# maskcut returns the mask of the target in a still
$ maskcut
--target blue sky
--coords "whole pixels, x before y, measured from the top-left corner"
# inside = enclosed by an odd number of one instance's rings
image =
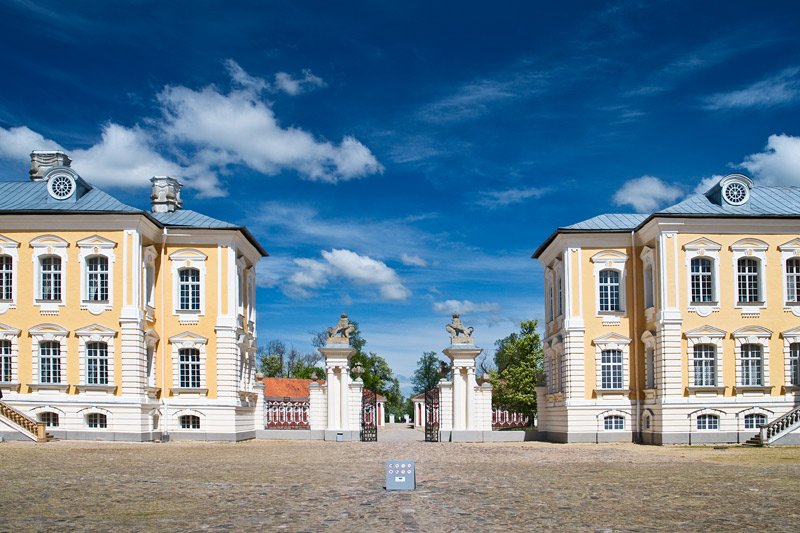
[[[397,373],[408,376],[422,351],[444,349],[449,312],[460,311],[483,348],[514,330],[521,319],[542,317],[542,272],[529,255],[556,228],[605,212],[647,212],[678,200],[720,175],[740,170],[761,183],[800,185],[800,39],[797,31],[800,9],[794,2],[536,2],[150,2],[40,2],[7,0],[0,5],[0,177],[25,180],[30,149],[64,148],[83,177],[130,204],[147,208],[150,176],[169,173],[185,180],[185,207],[248,226],[272,255],[259,265],[259,332],[262,343],[275,337],[310,351],[309,333],[333,324],[343,310],[360,323],[369,348],[386,357]]]

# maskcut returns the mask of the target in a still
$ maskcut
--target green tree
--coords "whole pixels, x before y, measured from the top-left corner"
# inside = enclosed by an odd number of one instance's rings
[[[417,366],[411,379],[414,394],[420,394],[436,387],[440,379],[441,361],[435,351],[424,352],[417,362]]]
[[[367,342],[362,336],[357,322],[350,321],[354,326],[354,330],[349,339],[350,346],[356,350],[350,361],[350,370],[360,362],[363,369],[362,379],[365,388],[386,397],[386,411],[397,416],[404,414],[403,396],[400,390],[399,383],[387,361],[379,355],[373,352],[365,352],[364,348]]]
[[[257,355],[259,363],[259,371],[267,377],[285,377],[284,368],[284,358],[286,350],[285,344],[279,340],[270,340],[266,346],[259,347]]]
[[[543,367],[543,352],[541,340],[536,330],[537,320],[527,320],[520,323],[520,332],[511,334],[495,342],[495,365],[498,370],[491,370],[489,374],[490,380],[494,388],[493,395],[493,405],[533,416],[536,412],[536,400],[535,387],[542,373]]]

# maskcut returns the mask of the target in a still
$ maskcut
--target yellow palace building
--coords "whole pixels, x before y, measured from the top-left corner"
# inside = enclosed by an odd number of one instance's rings
[[[5,405],[46,425],[48,432],[60,438],[148,441],[159,439],[239,440],[254,437],[257,424],[261,424],[260,401],[255,386],[256,315],[255,310],[255,266],[266,252],[246,229],[182,208],[181,183],[170,177],[152,177],[151,212],[125,205],[82,179],[71,167],[70,157],[61,152],[32,152],[30,180],[0,182],[0,387]],[[0,416],[0,435],[11,439],[20,432],[7,417]]]
[[[800,271],[800,188],[755,186],[747,176],[732,173],[707,191],[653,214],[603,215],[556,230],[533,254],[545,268],[545,387],[539,387],[539,427],[549,440],[568,442],[718,443],[756,441],[800,444]]]

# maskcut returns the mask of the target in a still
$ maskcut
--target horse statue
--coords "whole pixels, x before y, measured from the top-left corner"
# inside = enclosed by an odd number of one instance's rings
[[[472,342],[472,335],[474,328],[470,326],[468,327],[463,325],[463,324],[458,313],[453,314],[451,323],[446,326],[446,330],[451,336],[451,342],[463,344]]]

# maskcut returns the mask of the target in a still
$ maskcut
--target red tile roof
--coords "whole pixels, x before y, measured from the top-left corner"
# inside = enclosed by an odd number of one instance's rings
[[[264,398],[281,399],[288,397],[293,400],[308,399],[310,395],[309,390],[309,385],[313,381],[309,379],[291,378],[276,378],[264,377],[263,381],[265,385],[264,390]]]

